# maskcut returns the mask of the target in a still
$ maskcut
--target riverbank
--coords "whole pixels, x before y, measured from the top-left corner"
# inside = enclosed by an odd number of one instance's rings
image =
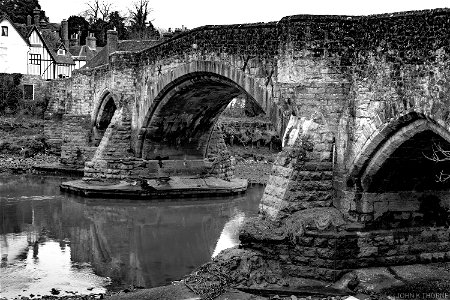
[[[44,128],[44,120],[37,117],[27,116],[20,116],[16,117],[0,117],[0,173],[31,173],[34,166],[45,164],[51,164],[59,161],[59,157],[46,154],[47,150],[46,142],[43,134]]]
[[[57,164],[59,161],[59,157],[54,155],[49,155],[42,153],[38,153],[30,157],[26,157],[19,153],[13,154],[10,153],[6,154],[0,154],[0,173],[11,173],[15,174],[32,173],[35,166]],[[238,154],[236,158],[235,175],[237,178],[247,179],[249,183],[266,184],[271,172],[272,164],[272,157],[270,156],[262,158],[263,156],[255,157],[250,157],[244,158],[244,156]]]

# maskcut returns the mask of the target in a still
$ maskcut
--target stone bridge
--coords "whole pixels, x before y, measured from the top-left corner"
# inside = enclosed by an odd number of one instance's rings
[[[220,141],[220,134],[213,131],[215,121],[232,98],[243,94],[257,103],[284,136],[283,149],[276,161],[261,204],[261,211],[270,221],[283,222],[304,211],[339,211],[346,223],[360,230],[386,230],[378,235],[391,240],[393,228],[438,226],[438,240],[421,235],[421,231],[404,233],[405,247],[397,249],[393,242],[377,245],[363,243],[360,236],[352,235],[347,245],[358,245],[358,252],[347,251],[345,258],[375,266],[389,255],[392,263],[399,263],[450,259],[449,231],[441,227],[447,225],[448,183],[435,180],[436,176],[448,169],[448,164],[431,161],[435,145],[450,150],[450,76],[449,59],[450,9],[431,10],[369,16],[321,16],[299,15],[282,18],[280,22],[200,27],[138,52],[117,51],[109,53],[107,64],[95,68],[78,70],[70,80],[53,82],[55,90],[50,105],[52,112],[63,112],[61,160],[69,164],[85,164],[85,177],[124,178],[183,172],[199,172],[208,166],[205,159]],[[329,259],[314,252],[310,255],[323,263],[314,262],[329,276]],[[57,124],[49,114],[47,134],[54,134]],[[222,167],[223,176],[231,176],[232,167]],[[162,157],[169,158],[162,168],[158,163]],[[333,270],[347,268],[336,263]]]

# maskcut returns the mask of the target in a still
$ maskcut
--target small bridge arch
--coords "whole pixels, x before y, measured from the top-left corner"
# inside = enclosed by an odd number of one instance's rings
[[[93,142],[95,146],[98,146],[101,140],[113,117],[116,110],[119,106],[114,96],[109,90],[105,90],[102,94],[92,115],[91,121],[92,125],[93,135]]]

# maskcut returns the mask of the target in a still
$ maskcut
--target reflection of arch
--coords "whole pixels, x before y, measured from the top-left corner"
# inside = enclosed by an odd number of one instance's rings
[[[168,156],[172,159],[179,159],[185,157],[199,159],[205,155],[211,131],[218,117],[232,99],[244,93],[258,103],[246,90],[233,80],[219,74],[208,72],[193,72],[176,79],[164,86],[153,101],[142,123],[142,127],[139,134],[137,146],[137,156],[147,158],[146,155],[163,155]]]
[[[363,148],[355,160],[353,167],[350,172],[349,180],[347,181],[348,185],[356,183],[362,190],[367,191],[374,177],[380,170],[386,162],[402,145],[416,137],[422,138],[433,135],[442,139],[450,144],[450,133],[445,128],[433,121],[426,118],[422,115],[417,113],[411,113],[400,118],[383,127]]]
[[[93,124],[92,124],[94,135],[94,140],[95,146],[98,146],[104,134],[110,123],[115,111],[117,107],[115,100],[111,93],[107,91],[105,91],[102,96],[101,100],[93,115]]]

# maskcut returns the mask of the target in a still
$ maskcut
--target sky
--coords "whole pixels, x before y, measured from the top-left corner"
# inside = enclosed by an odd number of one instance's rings
[[[149,5],[153,10],[149,17],[156,28],[179,28],[183,25],[190,29],[205,25],[214,25],[261,22],[277,21],[286,16],[300,14],[362,15],[375,14],[414,10],[450,7],[450,0],[373,0],[369,1],[359,0],[219,0],[150,0]],[[86,3],[93,0],[39,0],[40,5],[52,22],[58,23],[72,15],[77,15],[88,8]],[[136,0],[102,0],[113,4],[113,9],[126,13]]]

